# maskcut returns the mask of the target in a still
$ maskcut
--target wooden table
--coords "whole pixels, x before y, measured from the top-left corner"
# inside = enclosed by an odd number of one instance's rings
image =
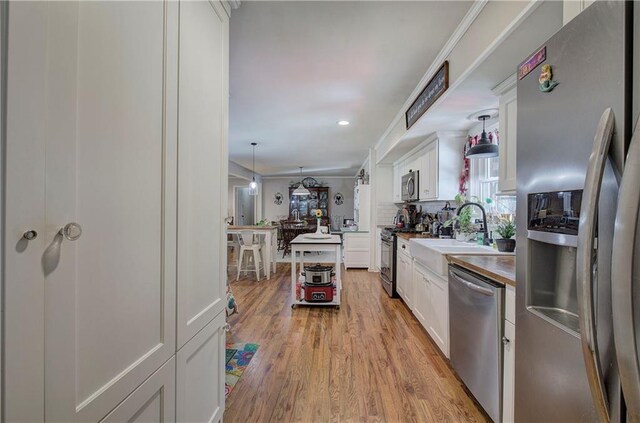
[[[341,238],[337,235],[329,235],[329,238],[323,239],[313,239],[306,236],[311,234],[303,234],[296,237],[291,243],[291,307],[293,308],[297,305],[328,306],[340,307],[341,288]],[[297,278],[299,273],[297,267],[296,258],[298,251],[300,254],[300,273],[304,268],[304,252],[323,252],[321,251],[335,252],[335,258],[336,294],[331,302],[309,302],[296,299],[296,286]]]
[[[276,255],[277,253],[277,226],[264,226],[249,225],[245,226],[227,226],[227,234],[234,234],[239,235],[242,231],[251,230],[256,234],[265,236],[265,244],[267,248],[265,248],[265,264],[266,279],[270,279],[271,272],[276,273],[277,267]]]

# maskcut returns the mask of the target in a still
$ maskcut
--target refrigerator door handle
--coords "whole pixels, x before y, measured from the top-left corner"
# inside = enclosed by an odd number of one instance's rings
[[[640,422],[640,367],[637,347],[639,341],[636,336],[635,323],[637,319],[638,310],[634,309],[634,297],[639,296],[634,290],[634,265],[639,266],[634,261],[638,254],[634,249],[638,243],[636,236],[638,232],[640,200],[640,135],[640,120],[639,118],[632,137],[620,186],[618,206],[615,224],[612,257],[612,303],[614,338],[622,388],[626,400],[629,422],[634,423]],[[636,281],[640,275],[635,275]]]
[[[576,263],[577,269],[577,291],[581,341],[589,385],[600,422],[605,423],[610,422],[608,401],[598,349],[594,299],[593,279],[594,263],[593,257],[595,248],[594,240],[596,231],[597,210],[605,164],[613,131],[614,117],[611,108],[607,108],[602,114],[595,134],[593,146],[588,165],[583,192],[579,225]]]

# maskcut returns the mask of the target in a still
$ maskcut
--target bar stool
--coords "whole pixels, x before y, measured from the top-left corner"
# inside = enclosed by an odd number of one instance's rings
[[[254,237],[254,232],[250,230],[244,230],[240,232],[239,242],[240,240],[240,247],[238,257],[238,261],[237,280],[239,280],[240,274],[242,272],[255,271],[257,280],[260,281],[260,270],[264,269],[263,262],[261,258],[261,247],[259,242],[255,242]],[[253,258],[253,268],[248,267]],[[246,260],[244,260],[245,256],[245,253],[249,253]],[[243,261],[246,262],[243,268]]]
[[[237,269],[237,259],[239,255],[240,246],[240,242],[238,238],[238,235],[234,234],[228,234],[227,246],[229,258],[227,268],[235,266]],[[228,250],[232,250],[233,254],[233,260],[231,260],[231,255]]]

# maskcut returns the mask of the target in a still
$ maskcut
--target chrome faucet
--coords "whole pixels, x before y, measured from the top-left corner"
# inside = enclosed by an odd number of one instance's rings
[[[483,225],[483,232],[484,234],[483,245],[489,245],[489,241],[487,221],[485,209],[484,208],[481,204],[473,202],[466,202],[459,207],[456,214],[459,215],[462,209],[468,206],[472,206],[472,205],[476,206],[480,209],[482,213]]]

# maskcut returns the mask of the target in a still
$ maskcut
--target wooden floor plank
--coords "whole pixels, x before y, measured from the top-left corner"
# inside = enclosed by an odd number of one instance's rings
[[[269,280],[256,281],[249,276],[230,283],[241,312],[227,319],[232,327],[226,341],[260,343],[258,352],[228,398],[224,418],[226,422],[487,422],[488,418],[470,397],[424,329],[400,300],[389,298],[382,289],[378,274],[360,270],[343,271],[342,308],[306,307],[290,308],[290,266],[280,263],[278,273]]]

